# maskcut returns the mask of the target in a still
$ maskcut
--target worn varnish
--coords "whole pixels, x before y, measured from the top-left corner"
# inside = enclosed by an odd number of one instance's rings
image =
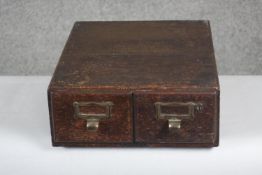
[[[145,146],[168,147],[178,146],[183,147],[210,147],[218,145],[219,133],[219,85],[209,21],[140,21],[138,22],[76,22],[72,30],[59,61],[48,89],[48,95],[52,140],[53,146]],[[90,130],[87,126],[88,122],[100,124],[95,130]],[[78,112],[74,106],[74,101],[83,105]],[[104,117],[98,123],[89,118],[100,116]],[[162,104],[159,116],[157,104]],[[113,106],[102,106],[108,102]]]

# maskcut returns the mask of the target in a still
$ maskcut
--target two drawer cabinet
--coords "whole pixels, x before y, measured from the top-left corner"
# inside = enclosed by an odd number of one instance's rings
[[[130,21],[128,22],[76,22],[71,32],[59,61],[48,89],[48,97],[52,142],[54,146],[93,146],[102,147],[107,146],[111,147],[118,146],[182,147],[209,147],[218,146],[219,134],[219,86],[209,21]]]

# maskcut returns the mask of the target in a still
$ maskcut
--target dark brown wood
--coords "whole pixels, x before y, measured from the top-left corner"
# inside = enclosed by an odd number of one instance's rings
[[[125,146],[178,147],[210,147],[218,145],[219,133],[219,84],[209,21],[141,21],[139,22],[76,22],[72,30],[48,88],[48,93],[52,139],[53,146]],[[196,114],[193,120],[182,120],[180,129],[176,128],[169,129],[167,120],[157,119],[155,106],[155,102],[203,102],[203,111]],[[97,131],[91,132],[86,129],[86,121],[80,118],[75,118],[73,105],[74,101],[85,101],[100,102],[109,101],[114,102],[111,119],[101,120]],[[102,109],[94,108],[92,112],[101,113]]]
[[[156,91],[150,92],[140,92],[135,92],[134,102],[135,110],[134,110],[136,126],[135,127],[135,138],[137,143],[191,143],[199,143],[217,145],[218,143],[217,130],[218,112],[216,108],[217,104],[217,96],[216,92],[212,91],[208,92],[195,92],[191,91],[179,92],[172,91],[174,92],[166,91],[161,93]],[[176,101],[181,102],[196,102],[201,101],[204,105],[202,112],[196,113],[194,120],[182,120],[181,124],[181,128],[168,130],[168,124],[167,120],[156,120],[156,113],[154,103],[159,101],[164,102],[172,102]]]
[[[133,126],[132,107],[132,98],[131,94],[113,93],[115,94],[95,94],[77,90],[74,91],[70,90],[61,91],[57,91],[51,95],[52,107],[52,111],[56,111],[53,115],[53,123],[54,138],[53,138],[55,142],[68,142],[66,141],[75,142],[102,143],[129,143],[133,142]],[[107,120],[100,121],[99,129],[95,132],[87,132],[86,127],[86,121],[82,119],[78,119],[74,118],[74,110],[72,104],[76,101],[111,101],[114,103],[114,107],[112,109],[112,117]],[[99,109],[95,109],[95,112],[100,113]]]

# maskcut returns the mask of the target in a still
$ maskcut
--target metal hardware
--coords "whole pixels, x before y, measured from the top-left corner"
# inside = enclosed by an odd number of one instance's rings
[[[181,121],[184,120],[193,120],[195,116],[195,112],[201,112],[203,109],[203,105],[202,103],[190,102],[185,102],[187,103],[181,102],[165,102],[167,103],[161,102],[157,102],[155,103],[156,113],[156,118],[159,119],[163,119],[168,120],[168,125],[169,129],[176,128],[178,128],[178,130],[181,126]],[[188,107],[188,113],[182,114],[175,113],[175,112],[171,114],[166,113],[162,113],[162,111],[161,107],[165,107],[163,106],[174,107]]]
[[[113,104],[113,103],[109,101],[107,102],[74,102],[73,105],[75,114],[74,115],[75,118],[80,118],[86,120],[86,126],[88,130],[95,131],[98,129],[99,125],[99,121],[102,120],[107,119],[111,117],[111,112]],[[91,105],[105,107],[106,109],[105,113],[95,114],[88,113],[84,113],[80,111],[80,107],[91,106],[93,106]]]

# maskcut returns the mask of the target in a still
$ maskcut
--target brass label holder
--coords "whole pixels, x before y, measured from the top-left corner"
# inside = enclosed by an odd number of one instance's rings
[[[102,120],[107,119],[111,117],[111,112],[113,104],[113,103],[109,101],[105,102],[79,102],[75,101],[74,103],[73,101],[74,113],[74,117],[76,118],[80,118],[86,120],[86,128],[91,131],[95,131],[98,129],[99,125],[99,121]],[[105,107],[106,110],[105,113],[94,114],[90,113],[84,113],[80,111],[80,107],[82,107],[93,106],[91,105],[96,106]]]
[[[156,113],[156,117],[157,119],[161,119],[168,120],[168,125],[169,129],[177,128],[178,130],[181,126],[181,121],[184,120],[193,120],[195,117],[195,112],[201,112],[203,109],[203,104],[198,102],[199,103],[195,102],[157,102],[153,105],[155,105]],[[179,114],[174,112],[172,113],[163,113],[161,108],[166,106],[169,107],[177,107],[175,108],[183,107],[187,107],[188,109],[188,113]]]

